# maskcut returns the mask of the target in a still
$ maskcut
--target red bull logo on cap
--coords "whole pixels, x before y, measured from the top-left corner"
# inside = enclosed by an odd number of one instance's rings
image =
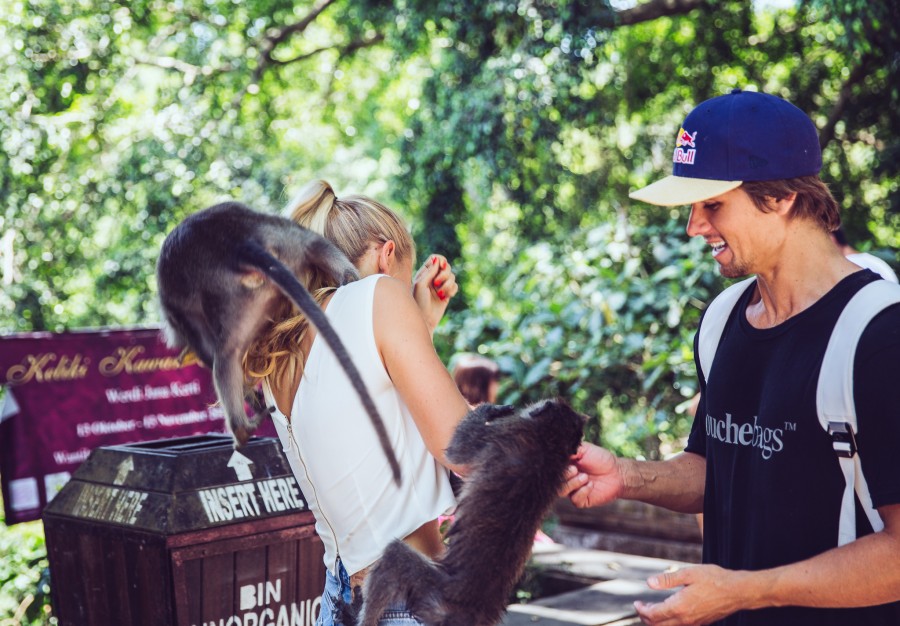
[[[694,148],[695,146],[695,140],[697,133],[696,131],[692,134],[687,131],[682,127],[679,132],[676,142],[676,147],[687,146]]]
[[[693,164],[696,156],[695,141],[698,132],[690,133],[681,126],[676,141],[676,147],[673,154],[673,163]],[[682,147],[688,147],[691,149],[685,149]]]

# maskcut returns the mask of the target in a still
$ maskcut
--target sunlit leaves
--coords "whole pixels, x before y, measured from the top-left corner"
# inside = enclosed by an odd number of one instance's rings
[[[576,233],[566,243],[540,243],[523,249],[507,271],[488,309],[482,308],[477,317],[453,318],[441,332],[454,340],[456,350],[477,351],[497,359],[509,374],[500,387],[503,402],[526,402],[553,395],[565,396],[580,410],[595,418],[588,435],[624,452],[640,439],[641,454],[656,454],[661,443],[673,445],[677,437],[685,433],[690,420],[683,407],[696,391],[691,342],[703,305],[722,287],[704,245],[676,235],[680,226],[675,223],[635,229],[622,222]],[[605,429],[626,423],[631,424],[630,442],[608,438]]]
[[[699,101],[741,86],[787,96],[815,119],[826,143],[824,176],[843,206],[849,234],[864,247],[900,247],[900,115],[900,87],[896,3],[816,0],[756,13],[746,1],[696,2],[691,12],[625,24],[607,2],[379,0],[322,3],[269,0],[38,1],[9,3],[0,25],[0,142],[0,259],[4,268],[0,328],[5,331],[154,322],[154,258],[165,233],[186,214],[224,198],[236,198],[263,210],[275,210],[313,176],[330,179],[340,192],[368,192],[388,202],[409,219],[422,253],[438,250],[450,256],[464,291],[452,303],[461,350],[468,338],[509,363],[524,394],[570,392],[579,404],[622,417],[606,434],[643,424],[635,437],[651,447],[658,432],[677,437],[684,422],[668,419],[682,392],[670,393],[690,364],[689,328],[709,286],[673,212],[629,201],[627,192],[670,171],[672,138],[685,114]],[[628,242],[600,233],[630,233]]]

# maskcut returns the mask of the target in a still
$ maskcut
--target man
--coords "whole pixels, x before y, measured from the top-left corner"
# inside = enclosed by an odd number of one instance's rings
[[[854,355],[853,387],[858,427],[856,442],[871,498],[884,526],[877,533],[864,515],[857,515],[854,539],[838,548],[839,522],[845,483],[829,434],[820,426],[815,399],[820,368],[831,332],[844,306],[857,291],[880,278],[845,259],[829,237],[840,222],[837,204],[818,177],[822,157],[814,124],[804,113],[784,100],[765,94],[737,90],[699,105],[688,115],[677,137],[672,175],[630,195],[657,205],[691,205],[687,234],[705,238],[722,275],[731,278],[754,276],[727,318],[710,371],[704,373],[697,359],[701,398],[685,452],[667,461],[647,462],[618,458],[601,448],[585,443],[570,469],[567,491],[576,506],[597,506],[619,498],[640,500],[683,512],[704,513],[703,565],[650,577],[650,587],[675,591],[664,603],[634,603],[641,620],[654,626],[713,623],[730,626],[866,626],[900,624],[900,328],[900,304],[887,307],[866,326]]]

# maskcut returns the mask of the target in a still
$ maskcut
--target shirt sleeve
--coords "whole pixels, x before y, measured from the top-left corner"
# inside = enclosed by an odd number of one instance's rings
[[[864,475],[875,507],[900,503],[900,304],[888,308],[873,319],[864,332],[860,340],[854,362],[854,398],[857,414],[858,433],[857,442]]]

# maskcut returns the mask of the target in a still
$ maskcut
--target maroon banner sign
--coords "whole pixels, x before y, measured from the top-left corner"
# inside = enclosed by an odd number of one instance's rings
[[[0,382],[7,386],[0,417],[0,477],[7,525],[38,519],[45,504],[62,488],[71,475],[96,447],[225,431],[224,416],[217,402],[209,371],[197,365],[181,366],[177,352],[165,347],[157,327],[122,330],[92,330],[57,333],[32,333],[0,336]],[[257,435],[275,434],[269,421]]]

